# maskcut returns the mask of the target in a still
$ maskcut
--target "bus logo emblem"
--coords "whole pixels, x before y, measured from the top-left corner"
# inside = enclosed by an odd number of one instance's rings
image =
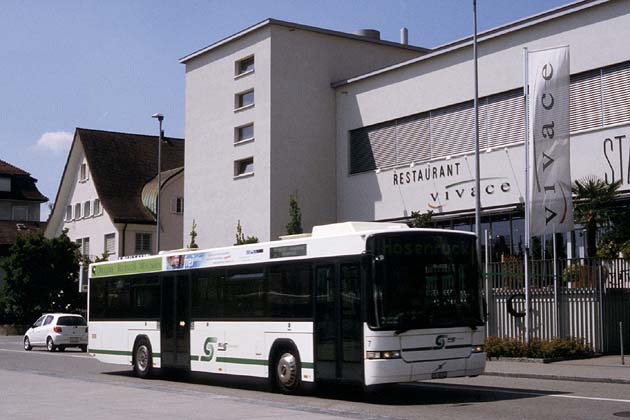
[[[215,337],[208,337],[205,341],[203,350],[206,356],[202,357],[202,361],[211,361],[213,357],[214,353],[214,343],[217,343],[217,338]]]
[[[446,345],[448,337],[448,335],[439,335],[436,337],[435,344],[435,349],[443,349]]]

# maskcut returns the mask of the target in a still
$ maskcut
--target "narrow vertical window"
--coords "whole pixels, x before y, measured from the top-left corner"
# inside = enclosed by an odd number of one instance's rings
[[[66,215],[65,220],[68,221],[72,220],[72,205],[67,205],[66,208]]]
[[[82,163],[80,169],[80,181],[86,181],[88,178],[88,174],[87,165],[86,163]]]
[[[74,216],[75,220],[77,220],[81,218],[81,205],[80,203],[76,203],[75,206]]]
[[[180,215],[183,214],[184,208],[184,201],[183,197],[178,197],[176,198],[171,200],[171,213]]]
[[[90,201],[86,201],[85,203],[84,201],[83,212],[83,217],[87,217],[91,216],[91,203]]]
[[[100,199],[95,199],[93,203],[93,215],[95,215],[96,216],[101,214],[101,208]]]
[[[108,255],[112,255],[116,254],[116,252],[115,233],[110,233],[112,234],[105,234],[104,237],[104,250],[107,254]]]

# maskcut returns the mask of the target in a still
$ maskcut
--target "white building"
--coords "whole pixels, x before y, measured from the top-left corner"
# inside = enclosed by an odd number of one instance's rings
[[[198,243],[203,247],[232,244],[235,239],[237,220],[241,221],[244,233],[266,241],[285,233],[289,217],[289,194],[298,191],[305,231],[316,224],[334,222],[337,218],[336,195],[335,134],[335,91],[330,86],[331,82],[370,71],[424,54],[427,50],[370,38],[269,19],[180,59],[186,66],[186,140],[185,193],[187,200],[184,226],[189,227],[195,219],[198,226]]]
[[[433,211],[439,226],[471,230],[474,201],[471,188],[474,180],[473,87],[472,38],[465,38],[428,51],[292,24],[268,20],[181,59],[186,65],[186,135],[187,141],[185,191],[187,199],[186,226],[194,217],[199,225],[201,246],[225,245],[233,241],[236,219],[240,219],[245,231],[266,240],[281,235],[288,220],[288,194],[298,189],[307,232],[313,224],[353,220],[404,220],[414,211]],[[483,32],[479,36],[479,83],[483,228],[504,239],[510,253],[520,253],[523,236],[524,150],[523,51],[569,45],[571,62],[571,165],[574,180],[591,174],[607,180],[624,179],[622,191],[630,191],[630,48],[625,41],[630,35],[630,1],[583,0]],[[579,233],[567,236],[569,255],[581,253]]]
[[[47,237],[59,236],[65,228],[69,238],[81,245],[81,252],[93,260],[107,252],[111,259],[123,256],[156,253],[156,210],[158,137],[154,136],[110,132],[77,128],[72,145],[45,233]],[[181,248],[183,243],[183,172],[184,140],[168,138],[162,145],[161,207],[160,212],[161,226],[160,249],[172,249]]]

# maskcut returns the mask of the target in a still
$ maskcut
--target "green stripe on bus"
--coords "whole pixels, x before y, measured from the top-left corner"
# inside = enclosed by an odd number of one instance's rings
[[[268,360],[258,359],[235,358],[227,357],[217,357],[216,360],[217,362],[230,363],[239,364],[258,365],[262,365],[267,366],[268,364]]]
[[[216,362],[229,363],[238,364],[257,365],[268,366],[268,360],[258,359],[236,358],[227,357],[217,357]],[[201,361],[208,362],[212,360],[211,357],[203,356],[191,355],[191,361]],[[310,362],[302,362],[302,367],[306,369],[310,369],[314,368],[314,363]]]
[[[128,351],[113,350],[93,349],[89,348],[88,351],[90,353],[98,354],[113,355],[132,356],[132,352]],[[152,357],[156,358],[160,358],[162,354],[158,353],[152,353]]]
[[[106,264],[100,264],[92,267],[92,278],[100,277],[127,274],[135,274],[140,273],[162,271],[162,257],[157,257],[155,258],[119,261]]]

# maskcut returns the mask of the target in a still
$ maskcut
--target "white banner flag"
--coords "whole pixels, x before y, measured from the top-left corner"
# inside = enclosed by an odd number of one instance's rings
[[[569,89],[570,83],[569,46],[529,52],[528,58],[529,106],[530,123],[529,138],[529,180],[530,236],[567,232],[573,230],[573,210],[571,190],[569,128]]]

